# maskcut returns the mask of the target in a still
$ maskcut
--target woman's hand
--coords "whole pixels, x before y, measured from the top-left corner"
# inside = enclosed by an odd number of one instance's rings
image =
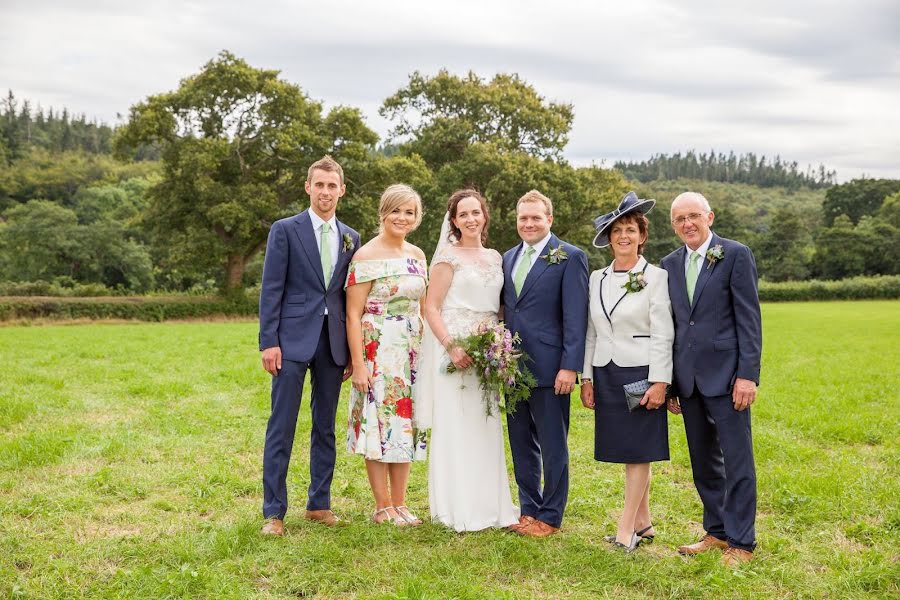
[[[662,382],[657,382],[652,384],[650,388],[645,393],[640,404],[646,407],[647,410],[653,410],[657,409],[664,404],[666,399],[665,396],[667,384]]]
[[[464,349],[458,346],[452,346],[448,352],[449,357],[458,370],[464,370],[473,364],[473,361],[470,356],[466,353]]]
[[[594,393],[592,381],[583,379],[581,383],[580,394],[581,401],[584,407],[593,410],[595,407]]]
[[[373,384],[373,380],[369,368],[365,366],[360,367],[353,367],[352,371],[351,380],[353,388],[366,396]]]

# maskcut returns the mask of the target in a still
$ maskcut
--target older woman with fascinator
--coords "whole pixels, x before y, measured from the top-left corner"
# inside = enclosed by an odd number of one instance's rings
[[[672,379],[672,350],[674,330],[666,271],[649,264],[640,254],[648,238],[648,221],[645,215],[656,202],[638,198],[634,192],[629,192],[614,211],[595,219],[596,235],[592,245],[601,248],[610,246],[613,256],[613,263],[590,276],[589,314],[582,379],[581,398],[583,405],[595,411],[595,460],[625,464],[625,505],[615,534],[605,537],[617,549],[632,552],[641,542],[648,543],[655,537],[649,507],[650,462],[669,460],[667,413],[659,408],[665,404],[666,388]]]

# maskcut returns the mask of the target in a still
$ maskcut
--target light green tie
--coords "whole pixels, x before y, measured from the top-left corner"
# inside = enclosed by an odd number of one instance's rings
[[[687,269],[686,278],[686,282],[688,297],[692,306],[695,288],[699,272],[699,261],[701,256],[698,252],[693,251],[690,256],[689,264]]]
[[[514,276],[514,286],[518,297],[521,292],[523,285],[531,266],[531,258],[535,251],[534,247],[528,246],[525,250],[524,256],[519,265]]]
[[[332,259],[330,239],[330,230],[331,228],[328,222],[324,222],[321,227],[320,248],[320,255],[325,284],[327,286],[330,281],[332,274]]]

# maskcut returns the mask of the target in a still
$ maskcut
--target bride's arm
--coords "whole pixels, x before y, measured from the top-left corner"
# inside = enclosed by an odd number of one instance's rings
[[[432,266],[430,281],[425,299],[424,308],[425,317],[432,332],[439,344],[445,348],[454,364],[459,368],[467,368],[471,363],[471,359],[462,348],[453,345],[453,341],[441,316],[441,311],[443,303],[453,278],[453,267],[448,263],[440,263]]]

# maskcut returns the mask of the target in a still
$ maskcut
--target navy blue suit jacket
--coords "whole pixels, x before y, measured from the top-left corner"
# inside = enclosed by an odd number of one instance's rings
[[[335,363],[342,366],[347,364],[349,355],[346,337],[344,285],[350,260],[360,243],[358,232],[337,220],[339,254],[329,285],[325,285],[319,250],[308,209],[295,216],[276,221],[270,229],[266,251],[259,305],[259,350],[280,345],[284,359],[299,362],[309,362],[316,352],[327,306],[330,348]],[[352,248],[345,249],[345,235],[352,239]]]
[[[522,243],[507,251],[503,257],[504,283],[502,298],[506,325],[512,332],[520,334],[523,349],[532,360],[527,366],[535,376],[538,387],[553,387],[559,370],[564,369],[580,372],[583,365],[588,309],[588,272],[586,255],[582,250],[552,235],[541,256],[546,256],[549,250],[562,247],[568,259],[552,265],[545,258],[537,257],[524,282],[521,294],[517,295],[514,287],[512,268]]]
[[[669,273],[668,284],[675,325],[673,386],[679,397],[690,397],[696,388],[705,396],[730,395],[735,378],[749,379],[759,384],[762,340],[761,318],[757,287],[758,279],[754,257],[750,249],[742,244],[712,234],[711,248],[721,244],[725,256],[712,263],[704,256],[695,288],[693,305],[688,301],[685,271],[686,249],[684,245],[661,260],[661,266]]]

